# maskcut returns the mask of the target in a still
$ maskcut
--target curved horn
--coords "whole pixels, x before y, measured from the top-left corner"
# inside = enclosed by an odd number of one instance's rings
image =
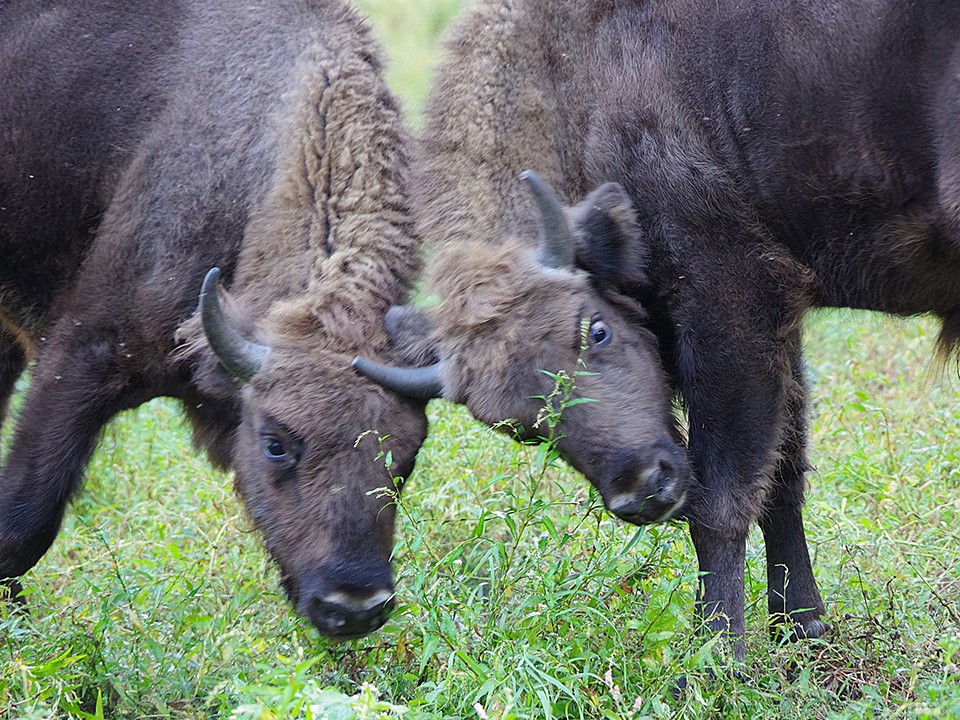
[[[550,268],[561,269],[573,268],[574,262],[574,238],[567,222],[563,207],[552,188],[533,171],[527,170],[520,174],[520,179],[527,183],[540,210],[542,223],[541,227],[539,259],[542,264]]]
[[[443,391],[443,385],[440,373],[440,364],[436,363],[422,367],[398,367],[381,364],[362,357],[356,357],[352,362],[352,366],[361,374],[380,385],[397,393],[408,397],[427,400],[442,397]]]
[[[220,304],[218,288],[220,269],[216,267],[209,270],[203,282],[200,294],[199,305],[204,332],[211,348],[227,371],[244,382],[248,381],[259,372],[270,351],[270,347],[251,342],[242,336],[238,330],[230,324],[224,314]]]

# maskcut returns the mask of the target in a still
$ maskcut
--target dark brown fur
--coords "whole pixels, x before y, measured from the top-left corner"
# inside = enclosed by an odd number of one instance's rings
[[[224,0],[187,3],[80,2],[8,2],[0,19],[0,364],[0,410],[31,352],[39,357],[0,484],[0,576],[19,576],[35,563],[51,544],[102,426],[117,412],[163,394],[182,399],[197,439],[217,465],[235,468],[237,488],[281,570],[292,601],[324,633],[343,638],[379,627],[393,602],[389,563],[394,512],[389,498],[377,491],[410,472],[427,428],[422,403],[398,398],[354,374],[348,364],[357,353],[389,358],[382,318],[389,305],[402,301],[419,266],[418,245],[408,212],[406,139],[396,103],[383,82],[378,49],[356,14],[335,0],[280,0],[252,7]],[[226,373],[209,347],[194,311],[202,277],[211,266],[221,266],[230,292],[229,313],[250,338],[273,349],[263,369],[245,385]],[[280,464],[265,457],[262,445],[272,437],[299,451],[298,459]],[[395,464],[388,470],[376,456],[389,448]]]
[[[806,462],[806,390],[800,337],[803,314],[812,306],[849,306],[902,314],[931,313],[943,319],[940,352],[954,353],[960,336],[960,68],[960,7],[954,2],[784,0],[772,3],[696,0],[595,1],[491,0],[479,2],[452,31],[430,100],[416,187],[426,242],[436,247],[432,286],[445,303],[458,301],[462,276],[476,276],[476,252],[458,265],[462,246],[499,244],[510,233],[530,233],[533,217],[515,175],[526,167],[538,171],[572,202],[606,181],[622,184],[636,207],[638,230],[630,241],[586,233],[577,259],[604,291],[616,290],[644,304],[675,388],[689,407],[689,449],[700,484],[686,510],[704,578],[698,608],[711,627],[743,635],[743,549],[750,524],[759,520],[767,546],[769,611],[803,637],[821,635],[823,606],[812,575],[801,520]],[[439,348],[454,335],[460,355],[481,354],[491,370],[543,353],[542,345],[475,350],[470,345],[494,342],[451,315],[439,326]],[[522,318],[534,339],[553,321],[544,296],[505,288],[501,303],[493,287],[491,302],[505,318]],[[634,421],[628,408],[612,407],[588,429],[594,439],[615,436]],[[646,362],[631,371],[637,383],[660,382]],[[481,383],[473,374],[461,382]]]

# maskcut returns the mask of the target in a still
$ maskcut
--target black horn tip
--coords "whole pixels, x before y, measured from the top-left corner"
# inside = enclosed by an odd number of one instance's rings
[[[443,386],[439,363],[421,367],[399,367],[386,365],[361,357],[356,357],[351,363],[352,367],[363,376],[387,389],[407,397],[425,400],[443,397]]]
[[[518,177],[522,181],[528,185],[537,197],[548,197],[552,200],[557,196],[552,186],[543,179],[539,174],[532,170],[528,169],[521,172]],[[559,200],[556,201],[559,206]]]
[[[245,382],[249,381],[259,372],[270,353],[270,347],[247,340],[237,328],[233,327],[225,316],[220,304],[218,285],[220,276],[220,267],[212,267],[207,273],[202,284],[199,299],[198,308],[204,333],[211,348],[222,364],[233,376]]]
[[[527,185],[539,209],[541,218],[540,248],[538,258],[544,266],[556,269],[573,269],[575,256],[574,239],[566,218],[564,208],[553,188],[532,170],[524,170],[519,176]]]
[[[204,299],[210,293],[215,292],[220,278],[221,273],[220,268],[215,266],[210,268],[203,279],[199,295],[201,307]]]

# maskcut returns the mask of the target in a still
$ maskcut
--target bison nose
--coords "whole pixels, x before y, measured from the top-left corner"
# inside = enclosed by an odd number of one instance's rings
[[[611,485],[619,489],[605,497],[605,505],[611,513],[628,522],[635,524],[645,524],[665,522],[675,516],[682,508],[687,498],[691,475],[684,453],[669,448],[651,465],[644,465],[639,472],[621,474]]]
[[[341,640],[355,639],[373,632],[384,624],[395,604],[393,588],[383,588],[372,593],[363,595],[357,595],[351,592],[332,592],[324,596],[311,598],[306,613],[311,621],[321,634],[332,639]]]
[[[383,625],[394,605],[394,587],[389,563],[375,558],[351,556],[343,553],[336,560],[316,565],[298,577],[297,607],[312,623],[322,635],[335,640],[355,639],[374,631]]]

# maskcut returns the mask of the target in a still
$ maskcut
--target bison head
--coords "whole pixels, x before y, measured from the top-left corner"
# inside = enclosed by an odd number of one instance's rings
[[[559,452],[597,487],[608,510],[621,518],[637,524],[665,521],[681,510],[693,479],[671,407],[672,392],[661,363],[656,336],[646,328],[644,309],[618,292],[600,276],[574,268],[575,243],[592,241],[591,234],[606,234],[627,248],[638,231],[633,207],[624,189],[611,183],[598,188],[578,207],[565,211],[549,186],[529,171],[521,176],[530,186],[542,217],[540,243],[535,247],[519,239],[495,246],[467,242],[439,249],[431,263],[431,276],[444,301],[427,316],[408,309],[390,311],[387,325],[396,346],[411,358],[423,354],[423,326],[432,326],[427,345],[438,362],[427,368],[397,368],[358,358],[353,365],[362,373],[396,392],[419,398],[438,396],[466,405],[477,419],[500,428],[507,419],[517,421],[525,438],[546,436],[543,410],[545,399],[554,395],[555,377],[563,370],[574,385],[554,430]]]
[[[269,346],[249,341],[222,309],[217,282],[219,271],[210,271],[201,291],[200,312],[206,339],[222,367],[242,383],[240,419],[229,460],[236,473],[236,488],[282,573],[283,584],[293,604],[326,636],[336,639],[356,638],[379,628],[385,621],[394,602],[390,563],[395,509],[391,493],[400,489],[394,484],[412,471],[417,452],[427,433],[423,401],[396,395],[348,371],[352,348],[329,347],[333,343],[298,342],[296,337],[276,336]]]

